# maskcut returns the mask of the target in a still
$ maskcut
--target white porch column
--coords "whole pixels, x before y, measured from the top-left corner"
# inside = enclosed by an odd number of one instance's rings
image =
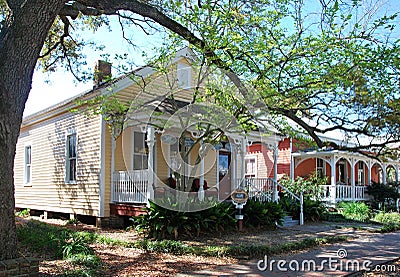
[[[351,194],[352,200],[355,200],[355,169],[356,163],[354,159],[351,159],[351,164],[350,162],[351,170]]]
[[[383,163],[381,169],[382,167],[382,181],[385,186],[387,183],[387,174],[386,169],[387,171],[387,165]]]
[[[199,200],[202,201],[204,200],[204,162],[205,154],[203,155],[201,155],[200,168],[199,184],[198,197]],[[202,147],[202,140],[200,143],[200,147]]]
[[[276,142],[274,145],[274,154],[273,152],[274,162],[273,168],[274,176],[274,181],[277,182],[278,176],[278,156],[279,158],[278,149],[278,145]]]
[[[371,178],[372,174],[371,175],[372,168],[372,164],[370,159],[367,164],[368,169],[367,180],[367,185],[371,185],[371,180],[372,176]]]
[[[111,136],[111,163],[110,167],[111,175],[111,202],[115,202],[115,181],[114,177],[115,165],[115,157],[116,141],[114,137],[115,136]]]
[[[273,155],[274,159],[274,167],[273,165],[274,173],[274,177],[273,194],[273,201],[278,201],[277,181],[278,177],[278,159],[279,155],[278,150],[278,143],[275,143],[273,152],[274,151]]]
[[[332,156],[330,161],[331,171],[331,179],[330,196],[333,203],[336,203],[336,157],[334,156]]]
[[[239,174],[239,164],[241,167],[240,163],[241,155],[240,156],[241,150],[241,140],[240,142],[239,140],[235,142],[236,147],[235,160],[235,167],[232,168],[236,171],[235,172],[234,175],[236,179],[236,186],[239,187],[243,184],[240,182],[244,181],[240,179],[241,174]]]
[[[154,127],[150,126],[147,129],[147,140],[146,140],[148,147],[149,151],[148,156],[148,180],[147,197],[147,201],[154,198],[154,191],[153,187],[154,181],[154,154],[155,136],[155,132]]]
[[[246,138],[242,138],[241,143],[241,175],[241,180],[244,180],[245,178],[245,158],[247,150],[246,148],[247,144],[247,140]]]
[[[232,190],[236,189],[240,184],[238,183],[237,178],[238,165],[237,162],[238,154],[237,147],[236,143],[231,145],[231,185]]]
[[[200,201],[203,201],[204,199],[205,194],[204,191],[204,158],[203,156],[200,162],[200,176],[199,181],[200,185],[198,193],[198,197]]]
[[[293,180],[294,180],[295,163],[295,159],[292,154],[292,138],[290,138],[290,179]]]

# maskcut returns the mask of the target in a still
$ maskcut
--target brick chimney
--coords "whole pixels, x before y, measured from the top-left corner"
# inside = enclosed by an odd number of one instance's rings
[[[102,84],[110,78],[111,78],[111,63],[101,60],[97,60],[94,66],[94,81],[93,86],[96,87],[97,87]]]

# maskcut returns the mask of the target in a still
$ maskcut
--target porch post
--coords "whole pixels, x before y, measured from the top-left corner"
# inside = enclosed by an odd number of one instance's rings
[[[367,163],[368,168],[367,181],[367,185],[371,185],[371,179],[372,173],[371,175],[372,167],[371,160],[368,160],[368,165]]]
[[[354,159],[351,159],[351,165],[350,163],[351,167],[351,195],[353,202],[355,199],[355,195],[356,197],[355,192],[355,168],[356,164]]]
[[[200,165],[200,173],[199,184],[198,199],[201,201],[205,200],[204,199],[204,159],[205,155],[204,154],[201,158]],[[202,142],[201,141],[200,144],[200,148],[202,144]]]
[[[292,138],[290,138],[290,179],[293,180],[294,180],[294,176],[295,164],[295,159],[292,154]]]
[[[115,202],[115,180],[114,176],[115,166],[115,157],[116,141],[114,137],[115,136],[111,136],[111,163],[110,167],[111,173],[111,202]]]
[[[381,167],[382,169],[382,181],[385,186],[387,183],[387,178],[386,180],[387,176],[385,175],[387,175],[386,171],[387,169],[387,165],[383,163]]]
[[[336,157],[332,155],[330,163],[331,165],[331,182],[330,195],[333,203],[336,203]]]
[[[240,179],[241,174],[239,174],[239,170],[241,166],[240,162],[241,156],[240,157],[241,149],[241,141],[238,140],[236,143],[236,154],[235,158],[236,160],[236,164],[235,171],[236,171],[234,176],[236,177],[236,184],[239,188],[242,185],[242,181],[244,181]]]
[[[238,153],[237,150],[237,146],[236,142],[231,145],[231,176],[233,185],[232,188],[235,189],[240,185],[237,181],[237,169],[238,171],[237,160]]]
[[[247,144],[247,140],[244,136],[241,141],[241,180],[244,180],[245,178],[245,157],[247,149],[246,150]]]
[[[279,143],[275,142],[274,147],[274,178],[273,191],[273,195],[272,200],[276,202],[278,201],[277,181],[278,177],[278,144]]]
[[[148,179],[147,198],[147,203],[149,200],[154,198],[154,191],[153,187],[154,181],[154,154],[155,136],[155,132],[154,127],[150,126],[147,129],[147,140],[146,140],[148,147],[149,151],[148,156]]]

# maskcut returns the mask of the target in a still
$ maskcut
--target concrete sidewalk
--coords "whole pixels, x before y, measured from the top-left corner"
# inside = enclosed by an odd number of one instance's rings
[[[237,264],[223,266],[208,270],[204,270],[187,274],[179,274],[180,277],[187,276],[258,276],[343,276],[363,269],[363,267],[374,268],[374,266],[400,257],[400,232],[384,234],[368,233],[364,231],[350,241],[326,246],[306,252],[280,256],[270,257],[266,257],[262,260],[255,260],[241,261]],[[337,229],[326,233],[331,233],[339,235],[343,235],[345,230],[349,231],[349,229]],[[381,271],[382,276],[388,276],[392,269],[390,268],[385,271]]]

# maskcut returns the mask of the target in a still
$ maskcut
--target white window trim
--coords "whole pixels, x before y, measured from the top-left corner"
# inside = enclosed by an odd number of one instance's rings
[[[193,86],[191,84],[192,78],[192,74],[190,65],[183,63],[178,63],[177,66],[177,77],[178,87],[184,89],[189,89]],[[187,80],[181,80],[180,74],[185,71],[187,78]]]
[[[143,132],[139,129],[132,129],[131,134],[131,142],[130,165],[129,167],[131,171],[134,171],[134,164],[135,146],[135,141],[134,136],[135,138],[135,132],[138,133],[144,134],[144,139],[145,137],[144,143],[145,147],[148,147],[146,140],[146,132]],[[149,159],[149,152],[147,155],[147,159]],[[147,169],[149,168],[145,169],[141,169],[144,170],[149,170]],[[149,151],[150,153],[150,150]],[[147,166],[148,167],[148,164]]]
[[[32,143],[30,142],[28,142],[24,144],[24,165],[23,182],[24,186],[32,186]],[[30,147],[31,151],[30,170],[30,179],[28,183],[27,181],[27,170],[26,155],[26,151],[27,147]]]
[[[244,160],[245,166],[245,176],[250,175],[254,175],[254,178],[257,178],[258,176],[258,156],[256,155],[246,155]],[[247,171],[246,161],[253,159],[255,160],[255,170],[254,174],[248,174]]]
[[[67,184],[77,184],[78,174],[78,159],[79,155],[78,146],[78,135],[75,129],[70,129],[72,130],[68,130],[65,136],[65,182]],[[76,139],[75,138],[76,160],[75,164],[76,170],[76,180],[70,181],[69,174],[69,169],[68,144],[68,137],[74,135],[75,135]]]

